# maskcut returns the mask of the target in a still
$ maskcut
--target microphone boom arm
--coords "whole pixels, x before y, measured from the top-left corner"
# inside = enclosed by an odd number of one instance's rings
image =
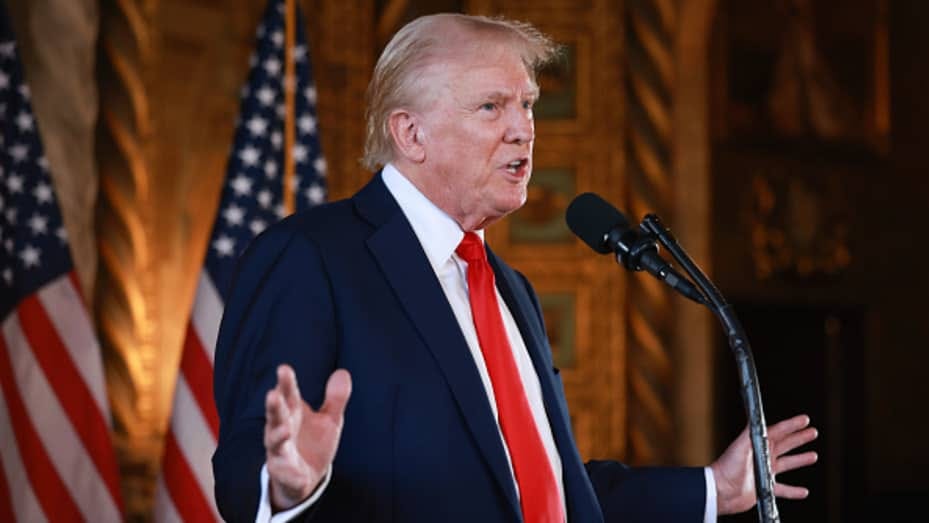
[[[753,450],[755,484],[759,519],[763,523],[780,523],[774,491],[774,476],[771,463],[765,419],[757,374],[751,349],[746,334],[731,305],[726,302],[722,294],[677,242],[671,233],[655,214],[647,214],[643,220],[641,227],[660,242],[693,280],[703,293],[706,299],[704,303],[717,317],[725,330],[731,350],[736,360],[740,382],[740,389],[746,414],[749,420],[750,438]]]

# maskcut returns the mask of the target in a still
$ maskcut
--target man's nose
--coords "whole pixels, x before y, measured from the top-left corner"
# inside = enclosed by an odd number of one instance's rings
[[[504,139],[507,143],[524,144],[534,141],[534,123],[531,112],[521,108],[511,112],[508,116],[509,120]]]

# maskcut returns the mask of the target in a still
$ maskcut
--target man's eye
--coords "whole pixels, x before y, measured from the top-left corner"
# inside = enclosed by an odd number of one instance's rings
[[[527,110],[531,110],[533,108],[534,102],[530,101],[527,100],[522,103],[523,108]]]
[[[489,102],[488,102],[481,105],[481,109],[484,110],[491,111],[495,109],[496,108],[496,104]]]

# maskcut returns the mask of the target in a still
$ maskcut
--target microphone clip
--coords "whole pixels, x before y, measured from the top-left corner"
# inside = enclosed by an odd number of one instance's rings
[[[645,256],[646,260],[659,253],[659,244],[656,236],[647,232],[644,228],[640,226],[640,233],[631,228],[623,231],[617,228],[611,230],[606,234],[605,242],[615,253],[617,261],[627,269],[631,271],[645,271],[642,261],[645,254],[649,252],[654,253],[650,256]]]

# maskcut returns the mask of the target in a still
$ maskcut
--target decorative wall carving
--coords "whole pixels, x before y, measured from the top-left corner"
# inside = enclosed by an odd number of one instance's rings
[[[661,0],[637,0],[628,2],[626,10],[626,85],[628,89],[626,127],[626,171],[631,189],[629,193],[629,219],[635,222],[649,212],[657,213],[666,221],[672,221],[673,199],[671,168],[672,134],[672,98],[674,85],[673,40],[676,30],[676,7],[674,2]],[[672,307],[669,295],[657,280],[650,278],[634,278],[630,287],[628,322],[630,343],[628,372],[630,386],[629,459],[634,463],[651,464],[669,461],[673,447],[673,428],[671,402],[674,375],[670,344]]]
[[[151,220],[150,196],[151,166],[146,152],[152,133],[150,95],[143,78],[152,59],[153,48],[148,17],[144,10],[154,6],[131,0],[103,2],[100,41],[103,53],[100,67],[101,113],[97,145],[101,190],[98,201],[97,235],[101,262],[98,273],[95,306],[115,424],[115,438],[120,464],[127,515],[137,513],[145,509],[145,491],[153,474],[158,445],[158,408],[153,391],[158,373],[155,322],[153,255],[150,248]]]

